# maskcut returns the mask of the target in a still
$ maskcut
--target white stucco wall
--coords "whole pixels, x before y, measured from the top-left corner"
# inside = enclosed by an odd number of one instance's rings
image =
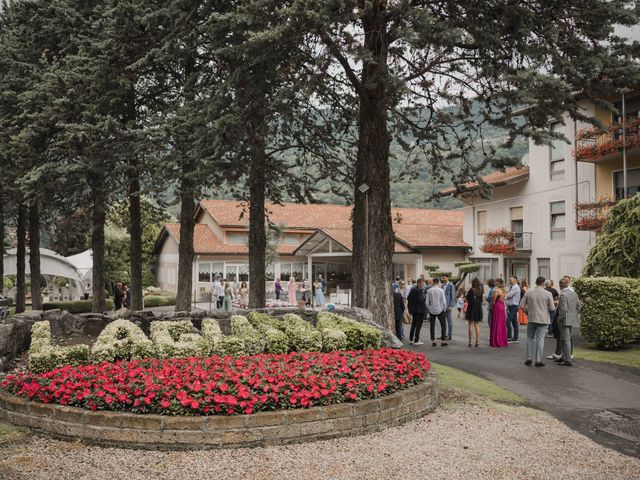
[[[562,275],[576,276],[580,274],[590,248],[595,240],[595,233],[587,231],[577,231],[576,226],[576,182],[578,186],[578,202],[585,201],[595,198],[594,164],[577,162],[577,179],[576,175],[576,162],[573,157],[574,124],[567,116],[565,120],[565,134],[570,143],[564,145],[565,173],[562,179],[554,180],[550,179],[550,147],[546,145],[536,145],[530,140],[528,162],[530,173],[528,181],[496,188],[491,199],[487,200],[477,198],[464,200],[469,204],[464,207],[464,240],[475,248],[469,258],[497,258],[499,262],[499,271],[505,278],[510,274],[506,270],[505,258],[480,252],[484,237],[477,232],[477,212],[485,209],[487,213],[487,229],[491,230],[503,227],[511,228],[510,207],[523,206],[523,232],[531,232],[531,254],[522,252],[514,256],[523,259],[530,258],[529,281],[533,281],[538,274],[538,258],[550,258],[551,278],[557,282]],[[564,240],[550,240],[550,202],[565,201],[566,233]],[[578,123],[577,130],[586,126]]]

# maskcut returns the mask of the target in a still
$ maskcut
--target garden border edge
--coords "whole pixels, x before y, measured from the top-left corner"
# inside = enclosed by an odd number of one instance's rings
[[[98,445],[146,449],[181,450],[256,447],[307,442],[370,433],[417,419],[433,411],[438,404],[439,394],[436,372],[430,370],[423,383],[377,398],[356,402],[314,407],[306,409],[283,410],[245,415],[223,416],[172,416],[124,413],[108,411],[92,411],[83,408],[33,402],[0,390],[0,420],[60,439],[75,440]]]

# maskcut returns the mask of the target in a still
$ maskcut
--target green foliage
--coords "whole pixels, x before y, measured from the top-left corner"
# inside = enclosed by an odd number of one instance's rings
[[[58,309],[65,310],[73,314],[87,313],[91,312],[92,308],[92,304],[90,300],[81,300],[77,301],[71,301],[49,302],[43,303],[43,310],[47,310]],[[106,308],[111,311],[114,307],[113,300],[107,298],[106,303]]]
[[[636,301],[640,296],[640,278],[579,277],[574,280],[574,287],[583,304],[581,315],[581,322],[580,331],[585,338],[600,347],[611,348],[618,348],[628,343],[632,343],[640,338],[640,303]]]
[[[156,241],[161,230],[165,223],[171,220],[170,214],[160,207],[155,204],[152,200],[145,196],[141,196],[140,200],[142,232],[142,252],[143,274],[143,286],[145,287],[154,285],[155,281],[150,269],[154,259],[154,250]],[[109,210],[107,217],[107,225],[117,231],[126,233],[130,221],[129,214],[128,201],[122,200],[114,203]],[[126,250],[122,251],[119,258],[129,269],[130,262],[129,247],[127,246]],[[175,299],[173,303],[165,305],[175,305]],[[165,306],[163,305],[152,305],[155,306]]]
[[[245,347],[244,349],[246,353],[251,355],[261,353],[263,353],[265,349],[265,342],[264,338],[251,324],[246,317],[238,315],[233,315],[231,318],[231,333],[244,341]]]
[[[322,352],[329,352],[339,350],[346,350],[348,341],[347,336],[344,331],[338,328],[328,328],[321,330],[322,344]]]
[[[428,264],[424,264],[424,270],[427,270],[425,271],[430,272],[435,271],[439,269],[439,264],[433,263],[426,263]]]
[[[433,278],[439,278],[445,275],[446,275],[449,277],[451,277],[451,272],[449,271],[441,271],[437,270],[435,271],[430,271],[429,273],[432,279]]]
[[[163,306],[172,306],[176,304],[176,295],[150,295],[144,297],[144,308],[151,308]]]
[[[620,201],[610,210],[605,224],[589,254],[582,273],[587,276],[598,277],[608,276],[615,277],[625,277],[640,278],[640,194],[636,194],[633,198]]]
[[[201,335],[214,346],[219,342],[223,335],[221,330],[217,319],[210,318],[206,318],[202,320],[201,331]]]
[[[50,325],[49,321],[35,322],[32,327],[31,342],[29,353],[29,369],[35,372],[46,372],[65,365],[75,365],[84,364],[89,361],[90,350],[87,345],[77,345],[65,347],[55,346],[52,341]]]
[[[266,343],[265,350],[266,353],[275,354],[283,354],[288,353],[289,349],[289,343],[287,335],[283,331],[273,328],[268,328],[264,333],[264,339]]]
[[[240,356],[248,354],[245,348],[245,341],[241,338],[234,335],[222,337],[216,344],[213,350],[213,354],[221,356]]]
[[[285,328],[285,332],[288,338],[290,350],[302,352],[311,351],[322,351],[322,338],[321,333],[308,322],[304,320],[299,316],[295,314],[287,314],[284,316]]]
[[[14,281],[12,277],[10,276],[6,276],[4,277],[3,278],[3,287],[6,289],[10,289],[14,287]]]
[[[154,353],[154,347],[152,342],[148,339],[140,328],[128,320],[120,319],[112,322],[105,327],[96,340],[91,352],[94,359],[98,361],[130,360],[138,358],[145,358],[152,357]]]
[[[120,227],[110,224],[106,224],[104,229],[105,241],[104,276],[108,285],[113,285],[118,282],[130,283],[129,270],[129,259],[130,237],[125,228]]]
[[[454,262],[454,266],[457,267],[459,267],[463,265],[467,265],[472,264],[472,263],[466,260],[464,261]]]
[[[248,313],[247,317],[252,326],[260,333],[266,343],[265,352],[274,354],[287,353],[289,350],[288,340],[287,336],[284,332],[285,326],[284,322],[276,319],[266,313],[253,311]]]
[[[319,312],[317,319],[317,327],[322,331],[333,329],[341,330],[346,336],[346,347],[350,350],[375,349],[380,348],[382,336],[382,332],[376,328],[338,314],[327,312]]]
[[[477,272],[480,270],[481,266],[480,264],[474,263],[465,263],[460,265],[456,265],[460,274],[465,274]]]

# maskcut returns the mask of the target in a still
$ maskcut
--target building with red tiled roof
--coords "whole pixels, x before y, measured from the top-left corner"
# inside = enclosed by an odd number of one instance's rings
[[[286,203],[266,205],[267,217],[271,223],[282,227],[283,233],[276,248],[277,258],[267,269],[267,276],[270,283],[276,278],[286,281],[295,276],[298,281],[322,274],[327,281],[327,293],[348,292],[351,286],[351,258],[352,242],[351,217],[352,207],[339,205]],[[234,282],[249,281],[248,254],[248,227],[249,219],[248,204],[233,200],[202,200],[196,211],[196,224],[194,234],[194,294],[200,298],[207,298],[213,278],[217,275]],[[396,239],[394,247],[394,275],[404,278],[414,278],[425,274],[424,263],[438,263],[443,269],[452,270],[455,262],[463,261],[469,246],[462,239],[462,211],[394,208],[392,212],[393,226]],[[180,240],[180,224],[170,223],[165,225],[157,241],[157,281],[162,290],[175,291],[177,286],[178,247]]]

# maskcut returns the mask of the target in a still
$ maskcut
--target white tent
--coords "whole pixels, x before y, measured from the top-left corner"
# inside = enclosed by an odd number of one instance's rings
[[[41,274],[47,276],[56,276],[63,277],[69,280],[68,291],[71,300],[77,300],[83,297],[86,286],[82,275],[75,265],[66,258],[48,249],[40,248],[40,262]],[[3,258],[4,270],[4,275],[16,275],[17,263],[16,249],[14,248],[7,251]],[[25,266],[26,274],[30,274],[29,257],[28,252],[25,257]]]
[[[82,278],[85,291],[91,292],[92,278],[92,267],[93,265],[92,250],[88,249],[78,254],[66,257],[66,260],[75,266]]]

